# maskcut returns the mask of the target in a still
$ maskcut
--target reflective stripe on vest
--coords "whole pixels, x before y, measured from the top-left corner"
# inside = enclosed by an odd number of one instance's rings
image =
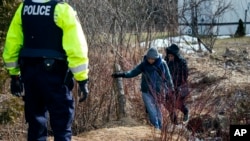
[[[19,67],[19,66],[18,62],[10,62],[6,63],[7,62],[4,63],[6,68]]]

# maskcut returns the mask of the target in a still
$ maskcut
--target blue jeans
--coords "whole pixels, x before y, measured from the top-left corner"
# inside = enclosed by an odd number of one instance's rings
[[[151,123],[152,124],[153,124],[155,128],[160,129],[162,128],[162,115],[160,110],[160,106],[156,99],[154,98],[152,94],[148,93],[146,93],[142,92],[142,95],[143,101],[147,111],[148,111],[149,119]]]

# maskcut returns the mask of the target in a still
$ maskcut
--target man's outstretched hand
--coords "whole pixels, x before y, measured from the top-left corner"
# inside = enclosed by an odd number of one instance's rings
[[[124,77],[125,77],[125,73],[123,72],[116,72],[111,75],[113,78]]]

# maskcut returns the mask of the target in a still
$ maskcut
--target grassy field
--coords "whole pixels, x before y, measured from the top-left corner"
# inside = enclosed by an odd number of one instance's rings
[[[216,40],[215,44],[214,49],[216,53],[216,54],[221,55],[223,54],[226,48],[233,49],[250,49],[250,37],[243,37],[239,38],[234,38],[220,39]]]

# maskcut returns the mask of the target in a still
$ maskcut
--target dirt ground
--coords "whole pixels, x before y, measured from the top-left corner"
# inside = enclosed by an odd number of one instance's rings
[[[155,131],[152,127],[148,126],[137,126],[133,127],[123,127],[105,128],[96,130],[84,133],[77,136],[73,136],[72,139],[72,141],[160,141],[161,139],[161,133],[157,131]],[[176,135],[172,136],[172,139],[166,139],[169,141],[184,141],[186,140]],[[53,137],[51,137],[50,136],[49,141],[53,141]]]
[[[100,129],[93,131],[92,131],[85,133],[82,134],[77,137],[73,137],[73,141],[136,141],[157,140],[157,138],[159,141],[159,133],[154,132],[151,127],[145,126],[137,126],[135,127],[125,127],[107,128]],[[158,138],[156,137],[158,136]]]

